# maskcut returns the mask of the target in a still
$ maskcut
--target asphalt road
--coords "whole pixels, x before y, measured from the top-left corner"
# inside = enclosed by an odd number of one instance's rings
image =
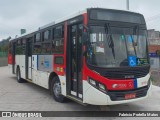
[[[0,67],[3,66],[7,66],[8,64],[8,58],[6,57],[0,57]]]
[[[160,88],[155,86],[152,87],[152,95],[147,99],[141,101],[125,104],[109,106],[92,106],[94,105],[83,106],[77,103],[72,101],[68,101],[67,103],[61,103],[55,102],[51,95],[50,96],[49,91],[43,88],[38,86],[31,83],[17,83],[15,75],[12,75],[8,68],[9,67],[0,67],[0,111],[160,111]],[[112,119],[118,119],[114,117],[115,118],[86,118],[89,119]],[[78,119],[87,119],[85,118],[75,118]],[[75,119],[73,118],[68,118],[71,119]],[[52,118],[48,118],[46,119],[50,119]],[[54,119],[58,119],[60,118],[56,118]],[[139,118],[137,119],[141,119],[143,118]],[[125,119],[124,118],[121,118],[121,119]],[[17,119],[18,118],[14,119],[17,120]],[[128,119],[129,118],[125,118],[126,119]],[[2,119],[1,117],[0,120]]]

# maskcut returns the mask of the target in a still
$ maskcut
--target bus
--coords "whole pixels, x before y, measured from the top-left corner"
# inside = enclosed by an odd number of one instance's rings
[[[41,27],[30,33],[24,34],[14,39],[10,40],[9,46],[8,63],[13,74],[16,74],[18,83],[22,83],[28,81],[45,88],[49,90],[56,102],[64,102],[68,98],[84,105],[90,104],[95,105],[110,105],[126,103],[141,100],[147,98],[151,93],[150,68],[148,51],[147,32],[146,22],[142,14],[127,11],[99,8],[88,8],[67,17],[63,18]]]

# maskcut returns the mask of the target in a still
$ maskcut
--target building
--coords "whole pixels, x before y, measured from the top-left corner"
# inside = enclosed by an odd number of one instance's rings
[[[160,57],[157,53],[157,51],[160,51],[160,32],[158,31],[153,30],[155,29],[152,29],[148,30],[148,35],[149,49],[150,60],[151,68],[154,69],[160,69]]]
[[[151,68],[154,69],[160,69],[160,57],[157,53],[158,50],[160,50],[160,45],[149,45],[149,52],[150,60]]]
[[[160,45],[160,32],[158,31],[153,30],[155,29],[151,29],[149,30],[148,31],[148,40],[150,45]]]

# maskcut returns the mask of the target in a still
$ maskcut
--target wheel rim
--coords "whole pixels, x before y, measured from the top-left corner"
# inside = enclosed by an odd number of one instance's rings
[[[53,91],[55,96],[58,97],[60,96],[61,92],[61,86],[59,82],[56,82],[53,86]]]

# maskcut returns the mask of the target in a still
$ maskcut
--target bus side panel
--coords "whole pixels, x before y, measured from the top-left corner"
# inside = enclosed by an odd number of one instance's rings
[[[32,69],[32,82],[39,85],[38,80],[38,71],[34,69]]]
[[[32,82],[38,85],[47,89],[49,88],[48,85],[48,81],[50,73],[37,70],[32,70],[32,74],[33,78],[32,80],[34,80]]]
[[[49,88],[48,85],[48,81],[50,73],[41,71],[38,71],[38,75],[39,85],[47,89]]]
[[[25,55],[16,55],[16,59],[15,57],[16,62],[16,66],[20,66],[19,67],[21,72],[21,78],[24,78],[25,80]],[[14,68],[16,69],[17,67]]]
[[[49,76],[50,74],[53,70],[53,55],[33,55],[32,58],[32,75],[33,83],[37,84],[38,85],[47,89],[49,88],[48,85]]]
[[[33,70],[37,70],[37,62],[38,58],[37,55],[32,55],[32,68]],[[33,76],[32,77],[33,79]]]
[[[66,77],[64,76],[58,75],[59,78],[61,83],[61,94],[65,96],[66,96]]]
[[[38,73],[37,69],[38,63],[38,55],[32,55],[32,82],[39,85],[38,78]]]
[[[32,69],[31,71],[32,67],[32,63],[31,65],[32,61],[31,63],[31,57],[29,57],[28,60],[29,60],[28,63],[29,67],[28,65],[28,78],[31,79],[32,79],[32,71],[31,73]],[[27,67],[27,66],[26,65],[26,67]]]

